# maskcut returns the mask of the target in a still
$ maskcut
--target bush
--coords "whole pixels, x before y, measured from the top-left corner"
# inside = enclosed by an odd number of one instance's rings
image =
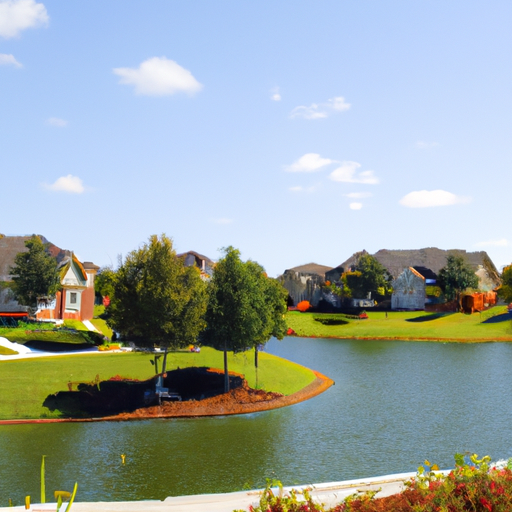
[[[313,316],[314,320],[324,325],[344,325],[350,323],[339,315],[320,315],[318,316]]]
[[[275,494],[268,481],[258,507],[250,507],[249,512],[463,512],[467,511],[480,512],[508,512],[512,510],[512,460],[504,467],[490,466],[490,457],[486,456],[481,459],[475,454],[468,457],[456,453],[455,457],[456,467],[446,475],[438,471],[438,467],[425,460],[425,467],[420,466],[416,477],[405,483],[406,488],[403,492],[383,498],[374,498],[378,491],[358,492],[348,497],[341,503],[332,508],[328,509],[313,500],[309,490],[284,492],[281,484],[277,482],[279,493]]]
[[[297,310],[299,310],[301,312],[305,312],[311,308],[310,302],[305,300],[303,301],[302,301],[297,304]]]

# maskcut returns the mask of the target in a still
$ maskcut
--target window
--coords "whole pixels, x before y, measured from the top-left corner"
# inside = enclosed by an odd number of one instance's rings
[[[66,290],[65,297],[65,309],[70,311],[76,312],[74,311],[80,310],[81,304],[81,291],[77,290]]]

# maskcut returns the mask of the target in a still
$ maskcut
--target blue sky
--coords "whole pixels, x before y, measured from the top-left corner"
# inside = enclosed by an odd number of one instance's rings
[[[0,232],[9,235],[38,233],[83,259],[101,265],[112,264],[155,234],[167,233],[180,253],[191,249],[218,260],[221,247],[232,245],[240,249],[243,258],[257,260],[273,277],[292,267],[312,261],[334,267],[359,250],[432,248],[486,250],[498,267],[512,262],[509,203],[512,136],[511,2],[501,1],[301,1],[116,1],[0,0],[0,157],[2,210]]]

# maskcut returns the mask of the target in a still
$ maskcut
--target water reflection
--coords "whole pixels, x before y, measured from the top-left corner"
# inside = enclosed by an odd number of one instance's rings
[[[508,405],[511,401],[512,363],[512,344],[448,344],[287,338],[281,342],[274,341],[269,344],[269,351],[320,371],[335,380],[335,386],[312,400],[283,409],[236,417],[71,424],[0,426],[0,506],[5,506],[10,496],[19,504],[26,493],[38,497],[40,457],[47,454],[47,488],[70,490],[75,481],[79,482],[79,501],[100,500],[161,499],[171,495],[218,492],[263,486],[267,477],[278,477],[287,485],[339,480],[414,470],[426,457],[448,468],[452,465],[454,452],[468,450],[498,458],[507,458],[512,455]],[[126,454],[126,463],[122,465],[121,454]]]

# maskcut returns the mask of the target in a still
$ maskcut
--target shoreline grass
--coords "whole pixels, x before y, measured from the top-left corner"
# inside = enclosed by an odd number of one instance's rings
[[[400,312],[384,312],[367,310],[368,318],[363,320],[346,318],[342,315],[338,316],[348,321],[343,325],[325,325],[315,320],[314,317],[322,314],[312,313],[288,312],[286,319],[289,327],[294,330],[297,336],[348,339],[386,339],[415,341],[472,342],[512,341],[512,321],[504,316],[507,312],[506,306],[497,306],[483,312],[470,315],[459,313],[448,313],[436,314],[422,311]],[[493,322],[492,318],[505,320]]]
[[[0,381],[0,419],[28,419],[61,418],[59,411],[52,412],[43,406],[43,402],[50,394],[68,390],[68,382],[93,382],[98,374],[100,380],[106,380],[117,375],[127,378],[145,380],[155,375],[154,368],[149,361],[155,356],[145,353],[93,353],[73,355],[44,357],[30,359],[7,360],[1,362]],[[229,354],[229,370],[244,375],[250,386],[289,395],[302,389],[315,380],[316,376],[312,370],[264,352],[260,352],[257,382],[254,364],[254,351],[236,354]],[[204,366],[223,369],[223,353],[204,346],[199,354],[186,351],[169,352],[167,363],[167,370],[192,366]]]

